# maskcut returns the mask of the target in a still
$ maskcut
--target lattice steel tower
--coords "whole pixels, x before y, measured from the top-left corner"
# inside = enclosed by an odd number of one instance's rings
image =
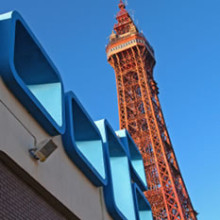
[[[129,132],[134,140],[143,156],[148,186],[148,190],[145,194],[151,205],[153,211],[154,219],[160,220],[164,219],[173,220],[196,220],[196,213],[193,208],[182,177],[166,127],[158,97],[158,88],[153,76],[153,69],[155,62],[154,51],[142,33],[139,32],[128,12],[126,11],[124,3],[120,0],[119,7],[120,10],[116,17],[118,23],[114,25],[114,29],[110,36],[109,43],[106,50],[108,61],[115,71],[117,85],[118,101],[120,124],[121,129],[126,128]]]

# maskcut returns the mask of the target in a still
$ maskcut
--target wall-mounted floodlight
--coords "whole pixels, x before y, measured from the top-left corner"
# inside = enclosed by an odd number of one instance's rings
[[[54,142],[52,138],[50,138],[43,140],[43,141],[36,145],[36,147],[30,149],[29,152],[34,159],[39,160],[42,162],[43,162],[56,150],[57,146]]]

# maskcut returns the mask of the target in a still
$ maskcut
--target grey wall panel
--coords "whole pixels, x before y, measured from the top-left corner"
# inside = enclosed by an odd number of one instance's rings
[[[56,137],[55,141],[57,148],[47,160],[43,163],[33,160],[28,153],[28,149],[35,144],[40,142],[44,139],[50,137],[38,124],[7,88],[0,78],[0,149],[11,158],[49,192],[70,210],[77,215],[80,219],[87,220],[107,220],[111,219],[106,210],[101,193],[101,189],[94,186],[75,165],[67,156],[64,150],[60,136]]]

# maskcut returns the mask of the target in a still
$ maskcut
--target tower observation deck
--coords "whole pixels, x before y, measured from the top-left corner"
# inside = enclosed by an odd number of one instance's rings
[[[158,88],[153,75],[153,70],[155,63],[154,51],[142,33],[140,33],[126,9],[124,3],[120,0],[119,7],[120,11],[116,15],[117,24],[115,24],[106,49],[107,57],[108,61],[115,71],[117,88],[120,129],[127,129],[138,147],[143,157],[147,181],[148,185],[148,189],[145,194],[151,206],[155,220],[197,220],[196,213],[193,207],[181,174],[165,123],[158,96]]]

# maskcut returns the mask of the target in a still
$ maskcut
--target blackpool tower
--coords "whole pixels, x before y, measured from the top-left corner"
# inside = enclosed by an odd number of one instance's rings
[[[127,129],[138,147],[143,157],[147,181],[148,185],[148,189],[145,194],[151,206],[155,220],[197,220],[196,213],[193,207],[181,174],[173,148],[169,136],[166,126],[158,97],[158,88],[153,75],[153,70],[155,63],[154,51],[142,33],[140,33],[129,14],[125,8],[125,4],[120,0],[119,7],[119,11],[116,16],[117,23],[115,25],[106,48],[107,58],[109,63],[114,68],[116,79],[120,125],[120,129]]]

